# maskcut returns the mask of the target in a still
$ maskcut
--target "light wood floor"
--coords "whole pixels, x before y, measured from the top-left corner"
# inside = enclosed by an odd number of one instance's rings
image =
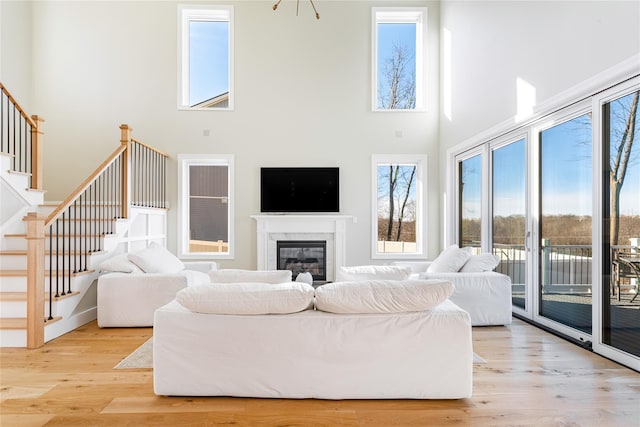
[[[474,365],[474,393],[471,399],[443,401],[393,400],[343,401],[160,397],[153,395],[152,369],[113,370],[114,366],[151,336],[151,328],[115,329],[100,329],[93,322],[36,350],[0,348],[0,426],[143,426],[147,425],[208,426],[231,424],[243,426],[466,426],[640,426],[640,374],[571,344],[516,319],[510,327],[474,328],[474,350],[488,362]]]

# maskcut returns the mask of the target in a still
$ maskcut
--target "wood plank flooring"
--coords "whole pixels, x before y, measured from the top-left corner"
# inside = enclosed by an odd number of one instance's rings
[[[100,329],[92,322],[35,350],[0,348],[0,426],[213,426],[231,424],[241,426],[560,426],[640,427],[640,374],[517,320],[511,326],[473,328],[474,351],[488,362],[474,365],[474,393],[472,398],[459,400],[368,400],[354,401],[254,399],[219,397],[206,398],[160,397],[153,394],[152,369],[133,369],[113,370],[114,366],[152,335],[152,328]]]

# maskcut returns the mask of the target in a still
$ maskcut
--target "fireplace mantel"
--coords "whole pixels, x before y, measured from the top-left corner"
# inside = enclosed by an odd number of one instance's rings
[[[335,280],[335,273],[337,269],[345,264],[346,240],[346,225],[348,221],[353,221],[353,217],[348,215],[294,214],[273,214],[269,215],[254,215],[250,217],[257,221],[257,270],[271,270],[276,269],[276,240],[318,239],[325,235],[327,242],[327,280],[331,281]]]

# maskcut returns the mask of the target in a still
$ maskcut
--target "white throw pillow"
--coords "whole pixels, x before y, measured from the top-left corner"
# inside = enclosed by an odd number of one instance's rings
[[[450,282],[439,280],[405,280],[401,281],[385,280],[371,280],[367,281],[347,282],[337,282],[321,286],[316,289],[316,309],[333,313],[394,313],[422,311],[435,307],[443,302],[453,293],[454,287]]]
[[[289,270],[260,270],[224,269],[219,270],[213,270],[208,273],[212,283],[241,283],[245,282],[264,283],[270,283],[272,284],[290,282],[292,281],[292,272]]]
[[[143,271],[133,263],[129,261],[127,253],[123,253],[112,257],[102,262],[99,266],[99,272],[111,272],[134,273],[139,273]]]
[[[152,242],[148,247],[139,251],[129,254],[128,259],[139,267],[144,273],[166,273],[170,274],[182,271],[185,267],[183,263],[179,259],[166,249],[160,245],[154,242]]]
[[[300,272],[296,277],[295,281],[297,282],[301,282],[306,283],[310,285],[313,285],[313,277],[311,273],[309,272]]]
[[[386,280],[403,280],[409,278],[411,272],[411,268],[403,266],[377,265],[367,265],[363,266],[355,266],[349,267],[343,266],[338,269],[336,276],[336,281],[342,282],[345,281],[354,281],[375,279]]]
[[[274,284],[258,283],[232,283],[202,285],[184,288],[176,294],[176,300],[186,308],[194,312],[211,314],[244,315],[279,314],[295,313],[313,307],[314,288],[306,283],[296,282]]]
[[[481,272],[492,271],[499,265],[500,259],[498,256],[491,253],[483,253],[476,255],[472,255],[459,271],[462,272]]]
[[[455,244],[448,247],[431,263],[427,269],[428,273],[458,272],[469,259],[472,255],[467,251],[460,248]]]

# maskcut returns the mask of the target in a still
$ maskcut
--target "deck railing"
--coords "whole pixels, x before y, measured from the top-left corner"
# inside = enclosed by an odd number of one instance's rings
[[[523,285],[526,281],[526,253],[524,244],[519,245],[515,244],[494,244],[493,253],[499,257],[500,261],[495,271],[509,276],[513,285]]]
[[[590,287],[592,283],[592,249],[591,245],[553,245],[543,243],[541,250],[541,264],[542,284],[545,288],[545,292],[553,290],[554,288],[560,290],[559,286],[564,286],[579,285],[585,287]]]

